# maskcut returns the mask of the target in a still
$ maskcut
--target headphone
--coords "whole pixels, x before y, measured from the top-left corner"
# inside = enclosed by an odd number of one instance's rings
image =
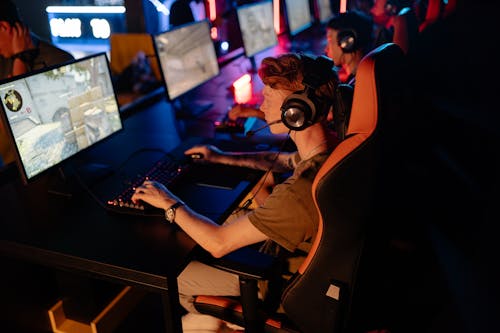
[[[343,29],[338,32],[337,37],[338,46],[341,48],[344,53],[350,53],[354,52],[358,49],[357,40],[357,35],[355,31],[351,29]]]
[[[334,65],[332,60],[325,56],[319,56],[315,58],[305,55],[300,55],[304,62],[304,77],[301,83],[305,86],[304,90],[297,91],[286,97],[281,107],[281,119],[284,125],[291,130],[300,131],[314,124],[322,115],[326,115],[332,102],[316,96],[315,90],[330,80],[335,76]]]

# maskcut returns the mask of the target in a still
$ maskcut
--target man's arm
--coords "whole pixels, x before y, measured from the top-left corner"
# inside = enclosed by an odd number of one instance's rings
[[[271,151],[253,152],[224,152],[213,146],[195,146],[185,151],[186,156],[197,153],[201,154],[202,158],[198,160],[214,163],[217,163],[263,170],[270,170],[274,172],[288,172],[293,170],[295,165],[294,160],[296,153]]]
[[[201,246],[215,257],[219,258],[239,248],[266,240],[267,236],[257,229],[250,221],[246,215],[238,218],[231,222],[220,226],[209,219],[195,212],[187,206],[181,206],[176,209],[175,218],[175,223],[179,225],[187,234]],[[135,193],[132,197],[133,201],[143,200],[154,206],[165,210],[169,209],[172,205],[180,200],[176,197],[164,186],[158,182],[146,181],[144,184],[137,188]]]

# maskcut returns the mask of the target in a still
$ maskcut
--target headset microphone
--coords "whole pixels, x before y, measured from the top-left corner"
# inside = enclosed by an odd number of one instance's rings
[[[271,122],[255,130],[254,131],[250,130],[246,133],[246,137],[250,137],[254,135],[258,132],[262,130],[271,126],[272,125],[279,123],[280,123],[283,121],[280,119]]]

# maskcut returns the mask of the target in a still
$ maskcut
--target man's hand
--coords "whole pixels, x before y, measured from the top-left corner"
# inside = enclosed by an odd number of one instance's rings
[[[210,145],[197,145],[188,149],[183,153],[187,156],[198,154],[200,157],[194,160],[201,162],[208,162],[217,163],[224,154],[221,150],[214,146]]]
[[[175,202],[179,201],[164,185],[158,182],[154,181],[145,181],[141,186],[137,187],[131,199],[134,203],[138,203],[140,199],[141,200],[149,204],[158,208],[167,209]]]

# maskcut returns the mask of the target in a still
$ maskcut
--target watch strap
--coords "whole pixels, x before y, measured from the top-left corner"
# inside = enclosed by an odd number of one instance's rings
[[[178,201],[170,206],[165,212],[165,218],[171,223],[175,222],[175,215],[176,209],[180,207],[185,205],[185,203],[181,201]],[[169,214],[172,214],[172,218],[169,218]]]

